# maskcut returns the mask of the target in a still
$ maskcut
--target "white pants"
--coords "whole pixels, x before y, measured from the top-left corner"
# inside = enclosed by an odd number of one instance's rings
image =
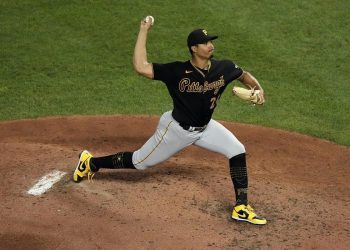
[[[132,159],[133,163],[137,169],[142,170],[166,160],[176,153],[188,146],[193,144],[217,153],[224,155],[229,159],[236,155],[245,153],[245,148],[241,142],[227,129],[222,125],[216,121],[211,119],[204,131],[200,132],[197,131],[191,132],[184,130],[172,116],[170,110],[161,116],[156,130],[152,137],[138,150],[134,152]]]

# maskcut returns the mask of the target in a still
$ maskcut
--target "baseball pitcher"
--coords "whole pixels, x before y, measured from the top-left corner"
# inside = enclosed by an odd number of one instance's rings
[[[141,21],[133,57],[133,66],[136,72],[146,78],[163,82],[166,86],[173,101],[173,110],[164,113],[161,117],[155,132],[141,148],[133,152],[121,152],[111,155],[100,157],[93,157],[86,149],[81,153],[78,163],[73,175],[73,181],[80,182],[85,176],[89,179],[102,168],[118,169],[127,168],[139,170],[144,170],[166,160],[179,151],[192,144],[199,146],[205,149],[219,153],[225,156],[228,160],[232,180],[236,198],[231,217],[236,220],[262,225],[267,223],[266,219],[258,215],[249,204],[247,195],[248,189],[248,182],[245,147],[231,132],[218,122],[212,119],[212,115],[225,88],[233,81],[237,79],[251,89],[258,90],[259,96],[259,105],[264,103],[264,92],[258,81],[249,73],[238,66],[230,60],[219,60],[213,59],[214,47],[213,41],[219,36],[209,34],[205,29],[197,29],[188,34],[187,45],[191,56],[190,60],[184,62],[176,61],[164,64],[156,63],[150,63],[147,58],[146,42],[148,34],[153,25],[154,18],[149,16]]]

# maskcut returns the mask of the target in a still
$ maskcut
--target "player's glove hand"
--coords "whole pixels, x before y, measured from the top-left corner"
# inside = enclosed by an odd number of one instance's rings
[[[242,87],[234,86],[232,90],[233,95],[235,95],[239,97],[239,98],[243,100],[252,102],[254,104],[263,105],[265,101],[263,92],[259,90],[251,89],[247,89]]]

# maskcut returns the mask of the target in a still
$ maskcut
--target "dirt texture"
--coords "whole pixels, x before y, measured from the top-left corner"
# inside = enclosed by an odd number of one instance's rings
[[[234,202],[234,193],[229,173],[228,161],[225,157],[194,146],[189,147],[162,163],[145,171],[131,170],[102,170],[95,175],[94,182],[83,181],[77,184],[72,181],[72,173],[77,163],[78,155],[83,149],[87,149],[95,156],[109,155],[121,151],[135,151],[154,133],[159,117],[97,116],[93,117],[62,117],[4,122],[0,122],[0,150],[1,154],[0,175],[0,249],[347,249],[350,244],[350,181],[350,148],[300,134],[256,126],[224,122],[220,122],[236,135],[246,147],[249,179],[249,200],[257,212],[268,219],[268,225],[259,226],[233,221],[230,216]],[[40,178],[55,169],[68,173],[44,195],[34,196],[26,193]]]

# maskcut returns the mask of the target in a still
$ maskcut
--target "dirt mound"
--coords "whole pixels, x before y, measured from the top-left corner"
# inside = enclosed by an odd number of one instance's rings
[[[344,249],[350,245],[349,218],[349,197],[350,149],[330,142],[284,131],[242,124],[221,122],[235,134],[246,147],[248,156],[250,200],[258,212],[268,219],[267,226],[257,226],[232,221],[230,217],[234,196],[227,160],[223,156],[192,146],[177,154],[165,162],[145,171],[127,170],[102,170],[96,176],[93,183],[84,181],[79,184],[72,183],[71,176],[81,150],[87,149],[97,156],[138,149],[153,133],[159,117],[100,116],[96,117],[67,117],[4,122],[0,123],[1,180],[0,204],[0,246],[13,249],[20,248],[50,249],[55,248],[112,249],[148,249],[263,248]],[[46,193],[40,196],[28,195],[27,191],[44,175],[54,170],[60,170],[68,173]]]

